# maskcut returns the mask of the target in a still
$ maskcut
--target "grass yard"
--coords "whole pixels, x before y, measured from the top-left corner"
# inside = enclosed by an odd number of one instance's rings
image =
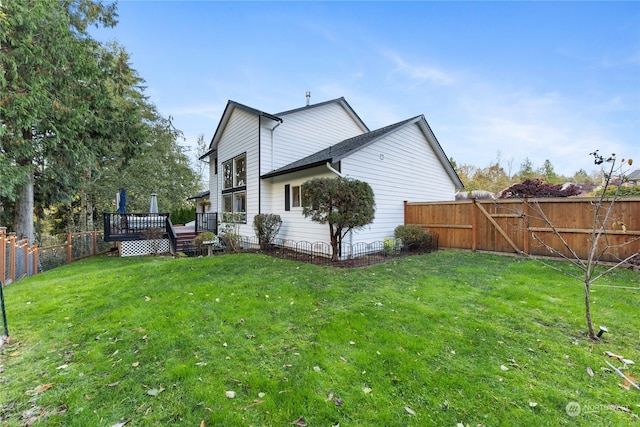
[[[640,391],[624,388],[623,379],[607,367],[605,360],[619,367],[621,363],[604,355],[607,350],[640,363],[640,291],[596,286],[592,292],[594,326],[606,325],[610,332],[597,344],[586,339],[582,284],[537,263],[492,255],[443,251],[359,269],[333,269],[251,254],[243,254],[187,259],[94,257],[26,279],[4,288],[11,339],[0,350],[0,425],[126,426],[454,426],[459,425],[626,426],[640,423]],[[640,287],[640,274],[620,269],[599,284]],[[640,367],[631,366],[629,372],[640,378]]]

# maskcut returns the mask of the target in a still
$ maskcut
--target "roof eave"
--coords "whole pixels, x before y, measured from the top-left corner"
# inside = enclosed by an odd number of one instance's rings
[[[321,160],[311,163],[302,165],[295,167],[285,169],[277,170],[267,173],[261,176],[261,179],[266,179],[284,175],[305,170],[324,165],[328,162],[329,163],[335,163],[333,158],[329,158]]]

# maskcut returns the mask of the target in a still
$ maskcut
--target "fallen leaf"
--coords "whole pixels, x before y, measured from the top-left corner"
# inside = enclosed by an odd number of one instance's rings
[[[15,351],[17,352],[10,353],[9,356],[12,357],[16,357],[20,355],[20,351]]]
[[[307,425],[303,416],[301,416],[296,420],[290,423],[291,424],[296,426],[297,427],[306,427]]]
[[[133,363],[132,362],[132,367],[138,367],[140,363],[137,361]]]
[[[587,368],[587,372],[592,378],[594,375],[594,373],[591,367],[589,365]]]
[[[616,359],[621,361],[625,358],[622,356],[620,356],[613,353],[609,351],[605,351],[604,354],[611,358]]]
[[[236,392],[234,391],[226,391],[225,394],[226,397],[231,399],[235,398],[236,394]]]
[[[119,385],[120,384],[119,380],[118,382],[107,384],[107,387],[115,387]]]
[[[35,389],[35,392],[36,394],[41,393],[48,390],[49,389],[53,386],[53,383],[49,383],[42,385]]]
[[[363,390],[364,393],[366,394],[370,394],[372,391],[372,389],[368,387],[364,387]]]
[[[538,404],[539,403],[530,401],[529,404],[530,407],[534,408],[538,406]]]
[[[148,296],[145,296],[145,301],[147,301],[147,302],[151,300],[152,299]]]
[[[154,397],[161,393],[161,392],[165,390],[163,387],[161,387],[158,389],[154,388],[147,391],[147,394],[150,396],[154,396]]]
[[[321,372],[321,368],[318,366],[314,366],[313,369],[316,372]]]
[[[85,394],[84,397],[87,401],[90,401],[91,400],[91,396],[90,396],[87,394]]]
[[[336,406],[341,407],[342,407],[344,403],[342,399],[338,398],[336,398],[334,402]]]
[[[414,416],[416,415],[415,410],[414,412],[411,408],[407,407],[404,407],[404,410],[410,415]]]
[[[110,427],[122,427],[129,423],[129,420],[128,420],[115,424],[112,426]]]
[[[510,369],[504,365],[501,365],[500,368],[503,371],[507,371]]]
[[[205,423],[204,420],[201,420],[200,427],[205,427]]]
[[[69,368],[68,367],[68,365],[66,364],[64,364],[59,366],[55,369],[57,370],[61,370]]]

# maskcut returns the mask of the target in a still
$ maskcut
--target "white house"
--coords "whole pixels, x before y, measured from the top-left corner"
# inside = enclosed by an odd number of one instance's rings
[[[348,238],[351,243],[379,241],[392,236],[395,228],[404,222],[404,201],[439,201],[454,200],[456,191],[464,187],[423,115],[418,116],[375,130],[371,131],[343,97],[275,114],[267,113],[233,101],[228,102],[208,150],[200,159],[208,158],[210,166],[209,211],[218,213],[218,218],[231,217],[240,222],[239,233],[245,236],[254,236],[253,217],[258,214],[279,214],[283,221],[279,237],[296,241],[330,242],[328,225],[321,225],[303,217],[299,187],[310,178],[342,176],[367,182],[374,191],[376,206],[374,222],[363,229],[353,232]]]

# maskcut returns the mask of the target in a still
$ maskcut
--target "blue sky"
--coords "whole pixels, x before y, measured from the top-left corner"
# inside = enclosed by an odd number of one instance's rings
[[[200,133],[210,142],[228,99],[274,114],[305,105],[305,93],[310,90],[312,104],[343,96],[372,130],[424,113],[447,156],[459,163],[485,167],[499,158],[505,170],[515,173],[527,157],[538,168],[548,158],[558,172],[570,175],[581,168],[589,172],[597,170],[588,154],[595,149],[634,160],[640,166],[640,2],[230,2],[208,1],[122,1],[118,3],[119,24],[113,29],[93,31],[98,40],[117,40],[131,55],[132,65],[146,81],[147,94],[165,116],[172,115],[176,127],[184,132],[183,146],[194,147]]]

